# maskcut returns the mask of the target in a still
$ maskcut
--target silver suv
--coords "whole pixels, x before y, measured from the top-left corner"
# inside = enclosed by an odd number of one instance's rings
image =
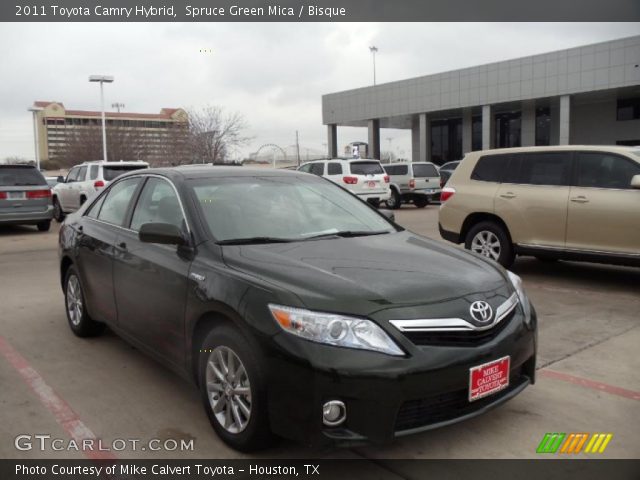
[[[432,201],[437,199],[441,192],[439,171],[435,164],[428,162],[406,162],[386,165],[383,167],[390,177],[391,196],[386,202],[388,207],[392,209],[400,208],[401,204],[412,202],[418,208],[424,208]]]
[[[59,182],[53,189],[54,218],[60,222],[64,219],[65,214],[76,211],[88,199],[96,193],[100,191],[113,180],[120,175],[129,171],[148,168],[149,166],[146,162],[136,161],[121,162],[91,161],[72,167],[66,177],[58,177]]]

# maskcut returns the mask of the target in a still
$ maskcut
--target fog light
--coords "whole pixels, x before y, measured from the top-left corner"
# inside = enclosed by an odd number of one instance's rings
[[[323,406],[323,422],[325,425],[333,427],[342,424],[346,419],[346,409],[345,405],[342,401],[338,401],[337,400],[326,402]]]

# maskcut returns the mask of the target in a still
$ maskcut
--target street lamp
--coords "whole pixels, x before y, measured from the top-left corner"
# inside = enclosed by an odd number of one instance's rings
[[[44,109],[40,107],[31,107],[27,110],[33,113],[33,118],[34,140],[34,151],[36,167],[40,171],[40,157],[39,153],[38,130],[38,126],[37,113]]]
[[[369,49],[372,54],[373,60],[373,84],[375,87],[376,83],[376,67],[375,58],[377,51],[378,53],[378,48],[375,46],[370,46]]]
[[[106,128],[105,111],[104,104],[104,100],[103,83],[111,83],[115,80],[113,76],[97,75],[92,75],[88,77],[90,82],[100,82],[101,107],[102,127],[103,151],[103,158],[106,162],[107,160]]]

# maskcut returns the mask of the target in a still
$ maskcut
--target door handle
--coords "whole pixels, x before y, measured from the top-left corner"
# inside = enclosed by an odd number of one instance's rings
[[[500,194],[500,197],[507,199],[511,199],[516,197],[517,196],[513,193],[511,192],[507,192],[503,194]]]
[[[579,203],[586,203],[590,201],[584,196],[579,196],[577,197],[573,197],[570,199],[572,202]]]

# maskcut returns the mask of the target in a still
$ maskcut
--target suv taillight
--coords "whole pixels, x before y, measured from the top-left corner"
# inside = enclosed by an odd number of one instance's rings
[[[2,200],[7,199],[7,193],[5,192],[0,192],[0,199]]]
[[[41,190],[27,191],[26,194],[26,198],[31,199],[48,198],[52,196],[52,193],[50,189],[45,189],[47,190]]]
[[[415,187],[415,178],[414,180],[413,178],[409,180],[409,187],[410,189],[414,189]]]
[[[347,176],[343,177],[344,184],[349,184],[353,185],[358,183],[358,178],[356,177]]]
[[[389,183],[390,182],[390,178],[389,175],[385,175],[384,177],[384,181],[385,183]]]
[[[443,188],[444,187],[446,183],[443,177],[440,177],[440,188]]]
[[[442,190],[440,200],[442,202],[444,202],[453,196],[456,192],[455,188],[451,187],[444,187]]]
[[[94,183],[94,188],[101,188],[105,186],[105,185],[104,181],[100,180],[96,180]]]

